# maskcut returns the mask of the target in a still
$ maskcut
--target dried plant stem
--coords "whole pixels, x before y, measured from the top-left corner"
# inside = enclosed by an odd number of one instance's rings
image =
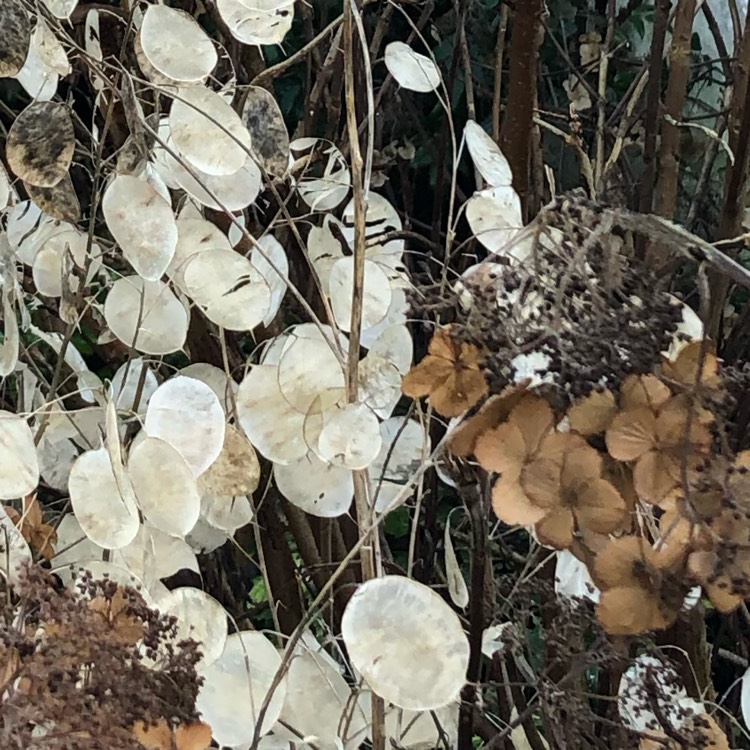
[[[501,127],[501,102],[502,80],[502,70],[509,13],[509,6],[505,3],[501,3],[500,15],[494,59],[494,74],[493,89],[492,112],[492,136],[494,141],[498,143],[500,139]]]
[[[664,105],[666,116],[662,124],[661,146],[659,156],[659,172],[656,192],[657,198],[656,213],[670,219],[674,217],[678,191],[680,131],[679,127],[685,105],[690,69],[691,37],[696,6],[696,0],[680,0],[676,8],[671,46],[669,53],[670,69]],[[665,247],[658,245],[651,245],[648,250],[647,261],[653,268],[660,268],[669,257]]]
[[[608,20],[605,40],[601,50],[599,65],[598,88],[599,98],[597,105],[596,156],[594,170],[594,185],[597,193],[591,193],[594,199],[603,189],[602,178],[604,173],[605,155],[606,96],[609,61],[609,56],[613,45],[615,22],[615,0],[608,0],[607,12]]]
[[[734,86],[728,121],[728,144],[735,158],[734,162],[727,170],[723,203],[718,232],[718,239],[727,239],[737,236],[741,230],[741,222],[745,199],[748,162],[750,155],[750,67],[750,14],[748,14],[744,31],[733,70],[733,82]],[[712,309],[707,331],[712,338],[717,339],[720,333],[725,302],[730,286],[729,280],[714,274],[711,279],[711,299]]]
[[[640,189],[639,210],[643,213],[652,213],[656,174],[656,159],[657,139],[660,128],[659,108],[661,95],[662,63],[671,0],[657,0],[653,25],[652,40],[649,63],[649,77],[646,98],[644,153],[643,159],[644,165]],[[646,243],[640,242],[636,248],[641,258],[645,256]]]
[[[509,49],[509,88],[506,115],[502,130],[502,149],[510,165],[513,176],[513,186],[520,198],[523,212],[527,211],[529,192],[529,169],[533,128],[533,92],[536,88],[537,74],[537,54],[544,4],[543,0],[529,0],[516,5],[513,32]]]
[[[478,696],[477,686],[481,679],[482,639],[485,622],[485,576],[487,572],[487,502],[489,483],[485,481],[484,486],[477,483],[461,489],[461,495],[470,518],[472,535],[471,592],[470,605],[470,630],[469,634],[470,654],[466,684],[461,693],[461,705],[459,715],[458,740],[458,750],[471,750],[474,733],[474,723],[473,719]]]
[[[366,214],[367,210],[365,169],[359,139],[356,106],[354,41],[355,17],[359,12],[354,0],[344,0],[344,25],[343,29],[346,121],[349,140],[354,208],[354,279],[348,360],[346,375],[347,399],[350,404],[356,402],[358,397],[358,380],[365,272],[366,240]],[[365,581],[377,576],[376,549],[379,534],[366,531],[372,515],[369,496],[369,482],[367,471],[353,471],[355,505],[360,536],[364,542],[361,552],[362,572]],[[385,750],[385,708],[383,699],[372,693],[372,730],[371,734],[373,750]],[[374,130],[374,123],[370,120],[367,124],[370,140]],[[362,39],[362,52],[366,54],[365,39]]]

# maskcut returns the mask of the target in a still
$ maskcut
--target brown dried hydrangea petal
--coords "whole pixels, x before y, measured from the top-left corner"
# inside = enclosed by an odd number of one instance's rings
[[[454,370],[451,363],[441,358],[428,355],[418,364],[411,368],[404,378],[402,384],[402,392],[407,396],[413,398],[420,398],[427,395],[440,383],[449,377]]]
[[[669,388],[654,375],[630,375],[623,382],[620,388],[620,405],[623,411],[634,409],[640,407],[647,407],[655,411],[673,395]]]
[[[499,479],[495,482],[492,492],[492,504],[494,512],[500,520],[508,524],[529,526],[541,521],[545,514],[544,510],[534,505],[517,482]]]
[[[719,362],[715,354],[715,347],[711,342],[703,341],[694,341],[683,347],[674,361],[666,359],[662,364],[662,372],[665,378],[687,387],[693,387],[697,384],[707,387],[716,387],[720,384]]]
[[[536,506],[547,509],[557,506],[561,501],[561,474],[562,468],[559,463],[545,458],[541,458],[533,461],[524,466],[521,472],[520,483],[525,493]]]
[[[468,370],[458,371],[454,370],[450,375],[433,389],[429,395],[431,406],[441,415],[449,418],[458,417],[481,400],[488,393],[488,385],[483,373],[476,370]]]
[[[550,406],[545,400],[537,396],[529,394],[514,407],[510,413],[509,420],[518,426],[524,437],[528,455],[533,455],[538,449],[542,440],[552,429],[554,425],[554,415]]]
[[[660,446],[683,447],[688,437],[688,423],[690,430],[688,442],[696,449],[707,449],[713,441],[711,427],[715,421],[713,415],[707,410],[691,402],[687,394],[681,394],[671,399],[660,408],[657,419],[657,441]]]
[[[456,428],[449,442],[449,448],[453,455],[465,458],[472,454],[477,440],[481,434],[505,421],[508,417],[512,409],[525,395],[526,390],[531,381],[528,379],[517,385],[509,386],[499,394],[491,396],[474,415],[470,416]]]
[[[638,459],[633,470],[634,485],[636,492],[641,499],[652,504],[660,504],[665,497],[674,489],[679,486],[679,463],[679,459],[669,453],[651,450]]]
[[[614,458],[621,461],[631,461],[638,458],[656,446],[656,428],[657,422],[655,413],[648,407],[640,407],[620,413],[616,416],[606,433],[606,444],[610,455]]]
[[[623,524],[627,516],[627,508],[625,502],[613,485],[602,479],[597,479],[590,484],[578,495],[574,513],[579,525],[599,534],[607,534],[618,530]]]
[[[567,416],[572,430],[586,436],[598,434],[606,430],[617,412],[617,408],[614,395],[608,390],[595,391],[575,402],[570,408]]]
[[[510,422],[506,422],[480,435],[476,442],[474,454],[478,462],[486,471],[501,473],[504,478],[517,480],[520,475],[523,464],[526,457],[526,448],[523,436],[518,426]]]
[[[602,592],[599,603],[596,608],[597,616],[605,630],[612,635],[639,635],[651,631],[664,629],[677,619],[677,611],[673,616],[663,611],[658,600],[652,593],[641,587],[616,587]]]
[[[593,573],[598,586],[604,590],[617,587],[639,587],[641,579],[636,568],[650,565],[653,558],[653,551],[648,541],[641,537],[633,535],[630,535],[611,540],[597,555]]]
[[[581,438],[575,435],[569,435],[568,448],[564,455],[561,474],[561,484],[565,489],[581,483],[586,483],[600,478],[602,470],[602,456],[598,451],[589,445]]]
[[[573,542],[575,527],[575,522],[573,514],[568,508],[558,507],[550,511],[540,522],[535,525],[535,531],[540,543],[553,547],[560,550],[569,548]]]

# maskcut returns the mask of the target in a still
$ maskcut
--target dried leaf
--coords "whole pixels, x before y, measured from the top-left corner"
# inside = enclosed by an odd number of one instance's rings
[[[450,514],[446,522],[444,537],[445,557],[445,568],[449,594],[455,606],[461,608],[465,608],[469,602],[469,592],[458,562],[453,545],[450,533]]]

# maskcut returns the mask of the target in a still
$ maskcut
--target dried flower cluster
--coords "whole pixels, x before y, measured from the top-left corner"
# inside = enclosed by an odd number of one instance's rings
[[[447,418],[465,415],[451,434],[449,449],[454,458],[472,458],[492,480],[492,507],[501,522],[529,527],[542,545],[570,551],[585,563],[602,594],[597,612],[602,625],[612,634],[634,635],[668,627],[677,620],[689,589],[700,584],[719,611],[732,611],[750,594],[750,452],[732,453],[726,405],[731,404],[730,374],[722,370],[709,342],[699,338],[689,342],[676,329],[685,308],[663,293],[645,294],[642,275],[621,255],[611,258],[602,238],[593,231],[566,237],[563,224],[556,242],[550,241],[550,228],[535,238],[534,253],[521,264],[484,263],[465,277],[461,290],[463,313],[456,306],[454,322],[436,331],[427,357],[406,376],[403,391],[413,397],[428,395],[435,410]]]
[[[3,746],[60,750],[172,750],[172,726],[178,750],[205,750],[210,744],[211,729],[196,721],[195,700],[201,683],[195,669],[200,654],[194,641],[174,642],[175,619],[165,617],[148,607],[136,589],[120,587],[111,580],[94,581],[88,573],[78,579],[78,592],[59,587],[53,577],[34,564],[23,571],[19,585],[5,595],[0,620],[0,736],[5,738]]]

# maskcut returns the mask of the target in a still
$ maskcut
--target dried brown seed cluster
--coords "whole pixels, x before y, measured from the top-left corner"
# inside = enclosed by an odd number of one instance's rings
[[[143,750],[144,746],[136,737],[134,726],[149,727],[162,724],[191,726],[197,719],[195,704],[200,681],[195,669],[201,654],[192,640],[174,644],[175,621],[149,608],[136,590],[119,586],[111,580],[96,581],[85,573],[79,580],[79,593],[58,586],[51,575],[35,565],[28,567],[11,596],[4,596],[0,616],[0,733],[15,747],[34,747],[34,738],[44,736],[44,748],[58,750]],[[148,666],[145,659],[158,657],[159,663]]]

